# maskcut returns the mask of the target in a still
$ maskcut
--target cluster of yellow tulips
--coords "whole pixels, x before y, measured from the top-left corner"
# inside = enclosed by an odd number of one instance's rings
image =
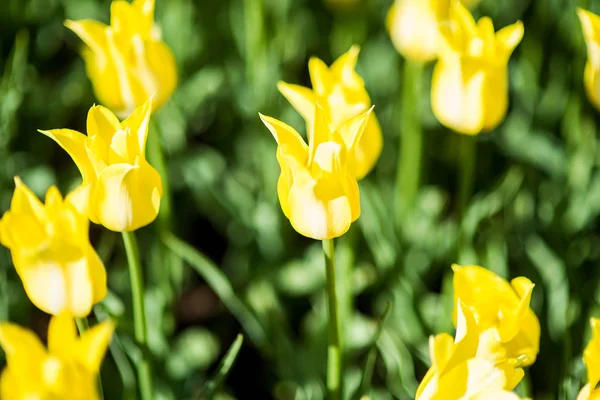
[[[136,339],[142,349],[147,341],[141,265],[133,231],[154,222],[159,212],[166,176],[148,163],[145,153],[152,112],[168,101],[177,85],[176,62],[154,24],[154,0],[117,1],[112,2],[110,26],[93,20],[64,22],[85,43],[82,54],[97,98],[102,105],[91,107],[87,117],[87,135],[70,129],[39,130],[68,152],[82,175],[82,184],[63,198],[56,186],[49,188],[43,204],[18,177],[10,208],[0,220],[0,242],[10,250],[13,264],[33,305],[53,316],[49,324],[47,350],[34,333],[10,323],[0,323],[0,343],[7,356],[7,365],[0,380],[0,399],[96,399],[101,397],[96,377],[115,328],[110,320],[87,329],[81,322],[80,337],[75,328],[108,293],[105,267],[90,243],[88,233],[90,221],[122,234],[130,266]],[[277,141],[277,157],[281,170],[277,189],[282,211],[298,233],[323,242],[327,274],[330,327],[326,389],[332,399],[342,399],[343,353],[337,303],[333,239],[342,236],[361,215],[359,182],[372,170],[382,151],[383,135],[364,82],[355,69],[360,47],[354,46],[329,66],[317,58],[311,58],[308,64],[312,88],[281,82],[276,87],[305,120],[307,143],[295,129],[277,119],[260,114],[260,118]],[[439,0],[397,0],[388,13],[387,26],[395,47],[409,62],[422,63],[435,60],[431,89],[431,109],[441,124],[461,134],[475,135],[498,127],[508,110],[508,61],[525,33],[520,21],[496,32],[489,17],[475,21],[469,10],[477,1]],[[523,368],[533,364],[539,351],[540,325],[530,306],[534,284],[523,276],[508,282],[483,267],[453,265],[455,337],[443,332],[429,339],[431,366],[417,390],[416,399],[484,399],[511,400],[520,398],[512,391],[524,376]],[[600,17],[582,9],[578,11],[589,52],[584,82],[591,101],[600,109]],[[588,369],[588,384],[581,390],[578,400],[600,398],[600,321],[592,319],[593,337],[583,355]],[[139,387],[143,400],[153,398],[152,373],[144,351],[138,367]]]

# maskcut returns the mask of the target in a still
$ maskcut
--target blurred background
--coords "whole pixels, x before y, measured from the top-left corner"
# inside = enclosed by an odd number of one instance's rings
[[[581,6],[600,13],[600,0],[483,0],[473,14],[491,16],[497,29],[521,19],[526,33],[510,62],[510,113],[497,130],[477,137],[477,166],[474,193],[459,225],[455,198],[459,136],[438,125],[428,103],[431,65],[426,68],[418,103],[424,131],[423,180],[415,209],[399,224],[393,216],[402,104],[402,60],[385,32],[385,17],[392,0],[157,0],[156,19],[178,62],[180,85],[172,99],[157,113],[153,130],[161,133],[173,192],[173,232],[205,255],[188,263],[160,252],[154,224],[138,232],[147,281],[150,341],[161,400],[201,398],[202,384],[216,372],[219,361],[240,331],[246,335],[241,352],[219,393],[219,399],[323,399],[326,360],[327,320],[322,244],[299,236],[282,214],[275,189],[279,171],[275,156],[276,143],[256,115],[259,111],[283,120],[304,133],[304,122],[275,89],[278,80],[310,86],[306,62],[315,55],[329,64],[353,44],[362,46],[357,69],[365,81],[383,129],[385,145],[376,169],[360,183],[362,216],[337,244],[338,284],[342,286],[343,323],[347,350],[345,377],[349,398],[358,398],[361,386],[374,399],[411,399],[429,364],[427,341],[430,334],[452,331],[452,262],[480,264],[509,279],[523,274],[536,283],[532,305],[542,324],[541,353],[517,391],[537,399],[574,399],[586,374],[580,355],[588,337],[588,317],[600,315],[600,236],[596,221],[600,210],[600,156],[596,131],[600,119],[583,94],[582,79],[586,50],[574,7]],[[0,0],[0,211],[8,208],[17,175],[41,197],[53,183],[64,193],[80,182],[79,173],[66,153],[36,130],[67,127],[84,132],[87,112],[95,99],[80,55],[81,41],[63,26],[63,20],[91,18],[109,22],[109,0]],[[127,266],[119,235],[92,225],[91,241],[105,262],[109,276],[109,297],[95,309],[95,319],[116,318],[120,328],[102,368],[106,399],[132,399],[134,374],[130,358],[135,353]],[[31,305],[12,266],[8,250],[0,248],[0,320],[16,321],[45,335],[48,317]],[[388,303],[392,308],[382,326],[381,321]],[[457,246],[459,231],[465,240]]]

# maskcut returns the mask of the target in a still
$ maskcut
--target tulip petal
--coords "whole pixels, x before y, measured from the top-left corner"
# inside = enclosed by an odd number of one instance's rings
[[[130,129],[131,133],[137,138],[138,150],[140,155],[145,159],[145,154],[146,142],[148,134],[150,117],[152,110],[152,97],[149,97],[143,105],[135,109],[135,111],[121,123],[124,129]]]
[[[77,211],[79,213],[83,215],[87,215],[89,207],[89,199],[90,185],[80,185],[72,191],[65,197],[65,201],[73,206]]]
[[[97,373],[100,369],[101,364],[110,342],[116,325],[110,321],[105,321],[95,326],[83,333],[77,346],[77,356],[90,372]]]
[[[588,382],[581,390],[578,394],[576,400],[590,400],[592,388]]]
[[[369,120],[369,118],[375,106],[371,106],[368,110],[351,118],[342,124],[336,131],[342,138],[346,148],[350,152],[354,152],[356,149],[362,137]]]
[[[440,37],[438,25],[438,18],[434,10],[429,7],[429,2],[421,1],[402,1],[396,0],[388,12],[386,19],[386,26],[393,44],[397,51],[409,60],[417,62],[427,62],[435,59],[437,55],[438,47],[440,43]]]
[[[577,12],[582,28],[584,38],[586,43],[589,69],[594,72],[587,72],[587,66],[586,70],[587,79],[586,86],[590,85],[592,80],[592,76],[595,76],[600,66],[600,46],[597,44],[600,43],[600,16],[578,7]],[[596,106],[598,103],[595,91],[592,91],[593,96],[590,97],[596,100]],[[589,91],[590,89],[585,88]]]
[[[326,113],[322,106],[319,102],[315,102],[315,111],[313,124],[313,128],[308,130],[308,165],[310,166],[313,161],[317,149],[320,144],[329,141],[332,136],[328,125],[325,118]]]
[[[311,81],[313,89],[317,96],[323,96],[330,92],[333,85],[334,78],[328,66],[320,59],[312,56],[309,60],[308,67]]]
[[[368,121],[360,140],[354,151],[354,155],[356,171],[356,176],[357,180],[361,180],[372,170],[380,156],[383,148],[383,135],[376,115],[373,111],[368,119]]]
[[[57,187],[53,185],[47,190],[45,198],[45,210],[46,214],[50,219],[54,219],[61,212],[63,204],[63,199],[61,194]]]
[[[85,144],[87,139],[86,136],[79,132],[68,129],[56,129],[47,131],[39,130],[39,132],[47,136],[60,145],[69,155],[73,160],[81,173],[84,184],[94,180],[95,174],[93,167],[88,157]]]
[[[454,349],[454,338],[450,335],[446,333],[442,333],[434,336],[430,336],[429,341],[429,352],[432,368],[438,373],[443,370],[451,356]]]
[[[107,143],[111,143],[113,135],[118,131],[122,129],[121,125],[117,117],[108,108],[101,106],[94,106],[89,109],[87,120],[87,124],[86,128],[88,137],[92,138],[98,136],[102,138]]]
[[[37,336],[31,331],[9,322],[4,322],[0,324],[0,345],[4,351],[6,358],[8,368],[5,369],[0,380],[1,391],[0,395],[4,396],[6,392],[13,393],[23,384],[27,385],[30,389],[34,389],[36,380],[38,381],[40,372],[38,368],[32,367],[41,364],[46,357],[46,350]],[[6,382],[8,378],[12,385]],[[8,375],[6,371],[11,371]]]
[[[349,50],[334,61],[330,68],[330,70],[345,87],[354,90],[364,90],[364,82],[360,76],[355,71],[357,61],[360,51],[360,46],[354,44]]]
[[[477,65],[466,60],[455,62],[440,59],[434,67],[431,90],[431,103],[434,114],[441,123],[459,133],[471,135],[480,133],[484,126],[484,90],[485,76],[483,71],[477,69]]]
[[[307,125],[312,125],[314,117],[314,109],[316,100],[311,89],[299,85],[289,84],[281,81],[277,83],[277,87],[280,92],[290,103],[306,122]]]
[[[138,25],[136,9],[127,0],[115,0],[111,2],[110,13],[110,24],[111,28],[127,37],[131,37],[140,28]]]
[[[14,177],[15,189],[11,202],[11,211],[16,214],[22,214],[29,215],[35,218],[36,221],[41,224],[45,222],[46,216],[43,204],[41,202],[37,197],[22,181],[19,177]]]
[[[496,37],[498,56],[501,59],[506,63],[507,63],[512,53],[521,41],[523,37],[524,33],[524,27],[522,22],[518,20],[518,22],[501,29],[496,33]]]
[[[508,364],[500,365],[496,366],[491,362],[481,358],[472,358],[458,365],[446,374],[441,377],[439,381],[438,393],[443,393],[445,398],[453,399],[457,399],[461,398],[468,399],[477,394],[486,391],[507,389],[512,390],[512,385],[514,381],[520,381],[524,374],[521,368],[516,369]]]
[[[106,47],[106,29],[108,27],[104,24],[94,20],[88,19],[79,21],[65,20],[65,26],[76,34],[89,48],[96,56],[104,57],[104,50]],[[103,61],[106,63],[107,59]]]
[[[51,318],[48,327],[48,349],[51,354],[67,358],[74,350],[74,344],[78,341],[77,328],[74,319],[67,313],[62,313]]]
[[[162,185],[160,175],[148,164],[144,162],[138,166],[126,164],[114,164],[104,169],[99,177],[98,182],[94,190],[94,210],[100,221],[106,228],[118,232],[135,230],[152,222],[158,214],[162,192]]]
[[[38,360],[44,357],[46,352],[39,338],[31,331],[9,322],[2,322],[0,325],[0,344],[8,360],[8,364],[12,364],[12,358],[19,353],[29,354],[30,361]]]
[[[89,243],[85,252],[85,256],[87,260],[89,277],[90,277],[92,288],[91,290],[92,294],[92,300],[93,304],[97,304],[105,298],[107,293],[107,274],[103,263],[99,256],[92,246]]]
[[[294,128],[274,118],[263,115],[259,113],[259,117],[272,134],[279,146],[286,145],[288,146],[288,152],[299,160],[306,160],[308,153],[308,147],[302,138]]]
[[[147,66],[153,77],[155,82],[154,84],[157,88],[156,93],[148,92],[146,96],[150,95],[154,95],[153,100],[153,106],[154,110],[160,108],[171,96],[177,86],[178,79],[177,64],[174,56],[171,50],[164,42],[156,41],[146,41],[145,43],[147,62]]]
[[[52,315],[58,315],[64,310],[70,310],[75,316],[82,317],[87,316],[91,310],[93,293],[86,259],[81,257],[72,261],[64,260],[56,260],[58,256],[56,254],[48,256],[47,259],[16,254],[18,256],[13,255],[13,261],[23,283],[25,291],[32,302],[41,310]],[[72,254],[64,254],[65,257],[71,258]]]
[[[341,236],[348,230],[352,221],[352,216],[351,207],[347,197],[343,196],[332,198],[328,195],[331,188],[326,184],[314,181],[309,181],[295,180],[291,187],[288,200],[290,212],[290,221],[296,231],[305,236],[318,240],[326,240]]]
[[[592,390],[595,389],[600,379],[600,319],[592,318],[590,322],[592,329],[592,337],[585,349],[583,355],[587,370],[587,378]]]

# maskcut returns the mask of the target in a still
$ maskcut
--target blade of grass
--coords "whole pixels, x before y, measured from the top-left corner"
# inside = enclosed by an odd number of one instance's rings
[[[202,399],[211,400],[222,383],[229,373],[236,360],[243,343],[244,338],[242,334],[238,334],[236,338],[225,355],[220,364],[217,372],[213,378],[206,383],[203,393]]]
[[[266,334],[257,318],[240,299],[235,293],[231,284],[225,275],[213,262],[187,243],[183,241],[171,233],[166,233],[162,235],[162,239],[166,246],[174,253],[190,264],[196,272],[202,276],[202,277],[219,297],[228,310],[233,314],[243,327],[251,341],[259,348],[267,346]]]
[[[378,352],[377,347],[377,343],[384,327],[391,309],[391,302],[387,302],[386,307],[381,317],[378,329],[374,337],[373,342],[369,351],[366,362],[361,383],[353,398],[358,400],[368,395],[368,391],[370,390],[373,373]]]

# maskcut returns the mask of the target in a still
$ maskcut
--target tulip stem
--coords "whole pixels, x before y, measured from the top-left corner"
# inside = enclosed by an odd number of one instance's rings
[[[76,324],[80,335],[81,335],[89,329],[89,324],[86,316],[82,318],[76,318]]]
[[[334,241],[331,239],[322,241],[326,270],[329,319],[328,328],[329,334],[329,338],[327,362],[327,391],[329,400],[340,400],[343,398],[342,371],[343,354],[337,293],[336,286]]]
[[[463,218],[469,201],[472,194],[475,176],[476,158],[476,136],[461,135],[460,139],[459,162],[460,173],[458,187],[458,207],[459,223]]]
[[[150,362],[147,349],[147,331],[144,298],[144,285],[137,241],[134,232],[122,232],[123,240],[126,252],[129,268],[132,294],[133,304],[134,330],[136,341],[141,350],[141,358],[138,364],[138,384],[142,400],[152,400],[152,375]]]
[[[395,206],[397,227],[401,225],[408,213],[412,211],[418,195],[421,177],[421,165],[423,142],[423,137],[420,119],[420,95],[422,91],[422,84],[423,68],[421,64],[406,60],[403,69],[403,82],[401,104],[400,120],[398,126],[400,130],[399,151],[396,180]]]
[[[88,329],[89,331],[89,323],[87,317],[83,317],[81,318],[76,318],[76,323],[80,336],[84,334]],[[100,400],[104,400],[103,388],[101,376],[100,371],[98,371],[98,392]]]

